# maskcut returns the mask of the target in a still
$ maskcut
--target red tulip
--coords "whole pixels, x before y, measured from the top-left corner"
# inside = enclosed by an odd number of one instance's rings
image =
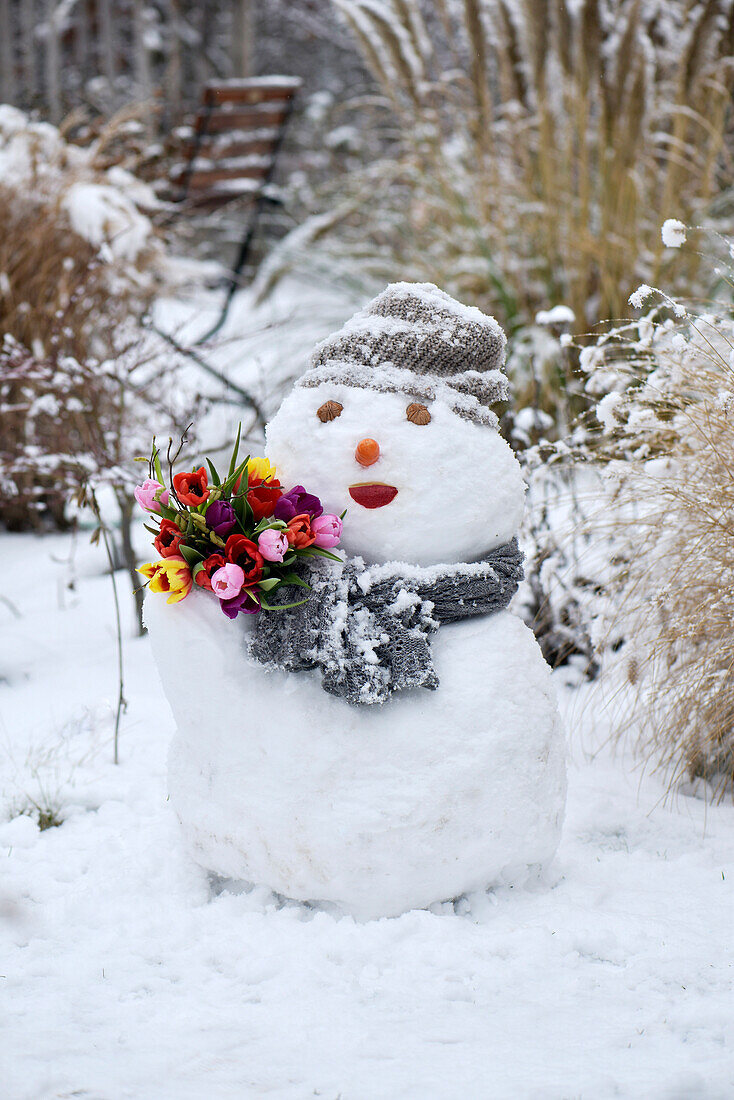
[[[248,586],[254,584],[262,578],[264,560],[255,543],[242,534],[233,534],[226,540],[225,551],[226,561],[241,566],[245,576],[244,584]]]
[[[221,554],[215,553],[206,558],[203,563],[203,568],[196,573],[195,580],[196,584],[205,589],[211,591],[213,590],[211,579],[212,574],[225,565],[225,559]]]
[[[168,519],[162,519],[159,533],[154,540],[154,545],[159,554],[164,558],[175,556],[179,556],[179,547],[183,539],[183,535],[176,523]]]
[[[280,481],[273,477],[265,479],[258,473],[250,473],[248,479],[247,500],[252,510],[256,522],[265,517],[269,517],[273,515],[276,503],[283,493]],[[241,482],[240,478],[234,486],[235,494],[239,493]]]
[[[190,507],[197,507],[209,498],[210,493],[206,469],[203,466],[192,472],[179,473],[173,477],[173,486],[180,503]]]
[[[311,528],[311,518],[308,513],[303,513],[292,518],[288,523],[285,533],[290,545],[297,549],[301,549],[311,545],[316,541],[316,536]]]

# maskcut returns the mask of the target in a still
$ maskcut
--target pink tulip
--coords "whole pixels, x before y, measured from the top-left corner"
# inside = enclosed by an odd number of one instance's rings
[[[147,511],[154,512],[161,512],[160,503],[167,506],[169,498],[169,492],[157,480],[147,479],[142,484],[134,489],[134,496],[141,508]]]
[[[239,565],[232,563],[228,563],[212,574],[211,580],[213,593],[222,600],[231,599],[239,594],[244,584],[245,576],[243,569]]]
[[[311,531],[315,536],[314,545],[324,549],[331,549],[337,545],[341,537],[343,525],[341,520],[338,516],[331,514],[324,514],[311,520]]]
[[[289,544],[285,532],[272,528],[264,531],[258,536],[258,549],[263,558],[269,561],[276,562],[282,562],[289,549]]]

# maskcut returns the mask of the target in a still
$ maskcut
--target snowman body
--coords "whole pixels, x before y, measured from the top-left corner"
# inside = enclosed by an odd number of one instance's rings
[[[440,683],[436,689],[397,690],[383,705],[355,706],[323,691],[318,670],[292,673],[258,664],[247,652],[252,618],[226,619],[211,594],[195,591],[179,605],[149,598],[145,612],[156,659],[178,726],[169,757],[170,796],[198,863],[219,875],[266,886],[292,899],[331,903],[361,919],[388,916],[501,883],[520,884],[550,861],[557,847],[565,802],[564,741],[550,674],[531,631],[509,610],[443,625],[432,638],[432,660]],[[267,452],[284,485],[302,484],[320,496],[326,510],[339,514],[347,508],[341,547],[369,563],[403,562],[424,567],[472,561],[515,536],[522,516],[524,488],[518,463],[497,431],[464,418],[437,396],[417,419],[409,396],[326,382],[294,390],[267,429]]]

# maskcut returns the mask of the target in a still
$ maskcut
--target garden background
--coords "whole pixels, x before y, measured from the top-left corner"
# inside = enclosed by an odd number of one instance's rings
[[[216,0],[0,0],[0,624],[0,1077],[10,1100],[223,1097],[591,1097],[727,1098],[734,1090],[730,954],[734,762],[733,192],[734,4],[729,0]],[[138,565],[148,542],[132,496],[151,442],[188,433],[190,455],[227,453],[239,424],[256,454],[267,422],[319,341],[391,280],[427,280],[494,315],[507,331],[512,402],[497,411],[529,484],[523,541],[528,575],[513,609],[532,625],[554,674],[569,737],[569,805],[561,848],[548,876],[533,889],[491,891],[367,925],[255,889],[214,887],[186,853],[166,797],[165,756],[174,726],[141,628]],[[250,195],[201,211],[176,196],[204,83],[278,75],[302,80],[246,262],[223,320],[229,273],[253,209]]]

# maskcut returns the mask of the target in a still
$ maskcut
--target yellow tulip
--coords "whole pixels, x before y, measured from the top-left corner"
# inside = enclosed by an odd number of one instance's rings
[[[136,570],[149,580],[149,588],[152,592],[168,594],[167,603],[171,604],[179,602],[189,594],[192,586],[192,575],[188,564],[181,558],[172,557],[166,559],[162,559],[154,563],[147,563]]]
[[[276,468],[272,466],[268,459],[263,457],[251,457],[248,462],[248,479],[260,481],[265,481],[276,476]]]

